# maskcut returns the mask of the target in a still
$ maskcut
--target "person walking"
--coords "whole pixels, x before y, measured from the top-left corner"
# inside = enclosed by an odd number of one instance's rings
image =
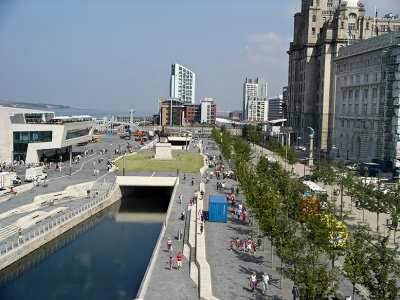
[[[202,234],[204,229],[204,226],[202,222],[200,225],[200,234]]]
[[[179,200],[179,204],[182,204],[182,201],[183,197],[181,193],[178,198]]]
[[[171,253],[169,256],[169,267],[170,271],[172,271],[173,263],[173,257]]]
[[[182,266],[182,256],[180,251],[177,256],[177,262],[178,270],[181,270]]]
[[[252,291],[253,294],[254,292],[257,287],[257,277],[255,272],[253,272],[250,276],[249,280],[249,284]]]
[[[268,274],[265,271],[262,276],[262,280],[263,294],[265,295],[267,293],[268,289],[269,282],[270,278]]]
[[[90,189],[88,189],[87,192],[87,198],[90,198]]]
[[[232,240],[230,243],[230,251],[233,251],[233,246],[234,244]]]
[[[169,253],[173,252],[172,251],[172,241],[170,237],[167,239],[167,248]]]
[[[242,252],[244,253],[246,248],[246,244],[244,240],[242,244]]]
[[[236,249],[236,251],[238,251],[241,244],[240,239],[238,236],[235,241]]]

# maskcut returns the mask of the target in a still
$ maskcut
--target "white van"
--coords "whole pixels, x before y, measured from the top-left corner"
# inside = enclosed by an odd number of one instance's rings
[[[15,172],[1,172],[0,175],[0,188],[3,189],[11,187],[14,185],[14,179],[15,181],[17,180],[17,176]]]
[[[33,182],[32,181],[37,178],[45,179],[47,178],[47,174],[43,169],[43,167],[32,167],[34,168],[30,168],[26,169],[25,177],[25,181]]]

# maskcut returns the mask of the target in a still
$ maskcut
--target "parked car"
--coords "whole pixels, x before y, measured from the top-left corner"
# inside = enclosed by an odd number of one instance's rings
[[[303,158],[299,158],[299,162],[303,164],[308,164],[309,160],[309,158],[307,157],[301,157]]]
[[[356,170],[354,171],[359,170],[359,165],[357,164],[350,164],[346,165],[346,168],[350,170]]]

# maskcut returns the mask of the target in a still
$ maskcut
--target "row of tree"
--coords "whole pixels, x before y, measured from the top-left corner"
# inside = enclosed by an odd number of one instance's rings
[[[304,188],[297,178],[293,178],[279,163],[270,163],[265,157],[260,157],[255,165],[253,162],[253,154],[248,140],[240,137],[230,135],[228,130],[214,128],[212,134],[214,139],[221,149],[222,154],[225,158],[234,160],[235,170],[240,184],[245,194],[248,206],[256,216],[261,230],[271,240],[271,263],[273,256],[274,247],[280,258],[281,264],[280,271],[282,275],[292,280],[301,290],[303,299],[324,299],[337,290],[340,280],[344,275],[353,285],[353,291],[356,284],[361,284],[369,291],[369,299],[396,299],[399,292],[399,286],[396,278],[400,273],[400,269],[396,259],[397,248],[393,250],[388,249],[388,237],[384,236],[373,237],[368,227],[361,225],[350,233],[344,245],[334,241],[335,233],[343,229],[339,228],[338,222],[327,222],[327,215],[333,216],[338,212],[335,203],[335,197],[318,199],[320,207],[324,207],[324,213],[314,213],[305,210],[303,193]],[[338,177],[331,167],[321,163],[315,173],[327,184],[336,183]],[[350,188],[350,180],[351,176],[345,177],[341,175],[340,180],[346,180],[346,190],[359,200],[359,192]],[[335,266],[335,262],[340,257],[344,258],[342,267]],[[269,147],[280,150],[278,143],[274,139]],[[255,134],[258,130],[247,130],[248,134]]]

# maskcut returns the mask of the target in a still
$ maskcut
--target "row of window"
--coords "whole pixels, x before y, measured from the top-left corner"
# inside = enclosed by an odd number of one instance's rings
[[[339,65],[338,68],[339,73],[345,71],[360,69],[375,66],[380,66],[381,64],[381,58],[379,57],[375,57],[373,58],[367,58],[369,59],[360,60],[356,62],[354,62],[342,64]]]
[[[361,84],[361,76],[360,74],[356,74],[358,75],[344,76],[341,78],[342,82],[341,86],[351,86],[357,84]],[[370,81],[371,79],[371,82],[378,83],[380,79],[379,73],[375,72],[377,73],[374,73],[372,79],[369,73],[365,73],[363,76],[363,84],[368,84]]]
[[[352,102],[354,96],[355,101],[356,99],[357,101],[360,97],[360,89],[357,89],[353,90],[343,90],[342,93],[342,100],[343,104],[348,98],[350,105]],[[370,89],[366,88],[362,90],[362,100],[366,101],[367,100],[369,99],[369,90]],[[372,88],[372,99],[377,99],[378,97],[378,88]]]
[[[377,128],[378,128],[378,122],[374,121],[369,121],[351,120],[342,120],[344,119],[340,120],[341,126],[343,128],[353,128],[366,129],[373,130]]]
[[[360,106],[357,102],[354,106],[354,111],[353,109],[353,105],[351,104],[348,105],[344,104],[342,106],[342,114],[352,114],[359,115],[360,113],[360,107],[362,107],[362,111],[361,114],[366,115],[370,114],[371,115],[376,115],[377,113],[377,105],[376,103],[372,103],[371,106],[371,110],[369,113],[368,109],[368,105],[369,104],[365,103]]]

